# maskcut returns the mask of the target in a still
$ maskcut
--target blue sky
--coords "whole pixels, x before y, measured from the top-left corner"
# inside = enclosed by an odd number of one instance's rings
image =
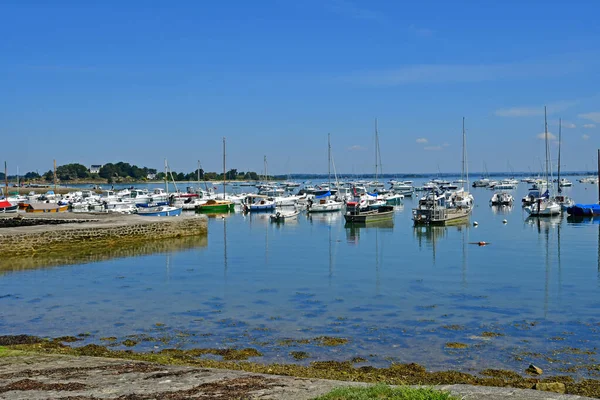
[[[2,137],[0,159],[8,161],[11,172],[50,169],[55,157],[58,165],[77,161],[86,165],[120,161],[160,168],[166,157],[173,170],[194,171],[198,158],[206,170],[221,170],[221,137],[227,137],[228,167],[261,172],[266,154],[271,173],[327,173],[327,134],[331,132],[333,157],[338,172],[371,173],[374,169],[374,119],[378,117],[383,172],[414,172],[461,171],[461,117],[466,117],[469,168],[480,172],[485,161],[489,171],[520,170],[538,170],[543,156],[543,105],[548,105],[550,137],[558,136],[558,117],[563,119],[563,169],[576,170],[595,167],[600,129],[600,3],[592,0],[567,2],[549,1],[423,1],[419,2],[343,0],[179,1],[14,1],[0,1],[0,130]]]

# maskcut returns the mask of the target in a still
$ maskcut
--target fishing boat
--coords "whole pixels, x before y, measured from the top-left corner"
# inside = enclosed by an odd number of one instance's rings
[[[509,193],[505,192],[497,192],[499,193],[494,193],[490,201],[490,205],[512,205],[514,201],[514,197]]]
[[[297,219],[298,216],[300,212],[297,208],[292,210],[281,210],[269,216],[271,222],[284,222],[287,220]]]
[[[360,203],[356,202],[348,202],[346,212],[344,216],[346,223],[368,223],[388,220],[392,220],[394,215],[394,210],[393,206],[386,205],[378,207],[375,209],[369,209],[365,210],[360,207]]]
[[[6,200],[0,200],[0,213],[16,213],[18,210],[19,206],[18,204],[14,204],[14,205],[10,202]]]
[[[466,221],[469,217],[471,212],[471,207],[456,207],[451,204],[447,204],[445,196],[434,193],[429,193],[428,195],[420,199],[417,208],[413,209],[413,221],[415,225],[449,225]]]
[[[561,207],[552,197],[550,193],[551,187],[549,177],[549,152],[548,133],[546,111],[546,106],[545,108],[545,151],[546,155],[545,160],[545,183],[548,188],[541,196],[536,199],[529,205],[524,208],[526,212],[535,217],[545,217],[559,215],[561,211]],[[542,188],[545,185],[541,185]]]
[[[426,196],[420,199],[417,207],[413,211],[413,221],[415,225],[447,225],[463,223],[469,219],[472,209],[474,199],[472,195],[465,191],[464,187],[459,190],[454,192],[448,192],[440,194],[436,191],[429,192]],[[466,158],[466,143],[465,120],[463,117],[463,125],[462,162],[461,179],[466,176],[465,182],[468,187],[468,166]]]
[[[167,206],[161,206],[157,207],[151,207],[143,208],[138,210],[138,215],[143,216],[165,217],[170,216],[177,216],[181,215],[182,208]]]
[[[51,213],[64,212],[68,211],[69,207],[68,205],[60,205],[56,203],[31,203],[26,207],[26,212],[33,213]]]
[[[235,207],[233,202],[229,200],[226,200],[225,192],[226,184],[226,140],[224,136],[223,138],[223,200],[210,199],[205,203],[197,206],[196,209],[197,212],[206,213],[222,213],[233,212]]]
[[[203,213],[225,213],[229,212],[234,211],[234,203],[230,201],[226,200],[222,200],[210,199],[203,204],[196,207],[196,211]]]
[[[246,196],[242,202],[242,205],[244,212],[269,211],[275,209],[276,205],[275,199],[271,197],[263,195],[251,194]]]

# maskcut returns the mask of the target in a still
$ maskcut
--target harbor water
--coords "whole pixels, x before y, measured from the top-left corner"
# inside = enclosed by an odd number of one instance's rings
[[[522,183],[512,192],[516,201],[514,207],[492,207],[488,204],[493,192],[483,188],[471,189],[476,203],[469,224],[445,227],[413,227],[410,214],[419,197],[407,198],[396,208],[394,221],[365,226],[346,226],[342,213],[300,214],[298,220],[274,225],[265,213],[209,216],[208,240],[200,246],[162,246],[157,253],[132,253],[125,257],[58,265],[50,260],[46,266],[32,268],[4,265],[0,271],[0,333],[53,337],[82,334],[83,340],[75,344],[108,344],[101,338],[116,337],[113,348],[152,351],[168,348],[255,348],[264,355],[250,360],[259,362],[308,363],[319,360],[348,360],[360,356],[366,365],[387,366],[394,362],[416,362],[431,370],[454,369],[472,373],[487,368],[513,369],[521,373],[531,362],[552,373],[595,378],[596,349],[600,347],[600,224],[595,220],[572,221],[566,217],[529,218],[519,204],[529,185]],[[575,183],[563,192],[581,203],[597,201],[597,185]],[[323,345],[323,337],[348,339],[338,346]],[[298,362],[289,354],[293,351],[305,351],[309,357]],[[135,339],[135,347],[124,347],[122,340]]]

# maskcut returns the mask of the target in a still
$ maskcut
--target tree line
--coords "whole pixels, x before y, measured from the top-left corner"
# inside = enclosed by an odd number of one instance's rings
[[[155,169],[146,167],[140,167],[123,162],[117,163],[109,163],[102,166],[98,173],[91,173],[87,167],[78,163],[74,163],[58,166],[56,169],[56,178],[60,181],[67,181],[105,179],[107,183],[140,181],[151,180],[165,180],[165,172],[159,172]],[[197,169],[189,173],[170,171],[168,173],[167,179],[176,181],[217,180],[223,180],[223,173],[211,172],[207,172],[202,169]],[[227,180],[260,180],[265,178],[254,172],[245,172],[234,169],[230,169],[225,175]],[[43,180],[47,182],[54,182],[54,170],[49,170],[41,175],[36,172],[28,172],[18,177],[23,181],[34,181]],[[9,181],[16,181],[16,175],[8,175]],[[5,179],[4,173],[0,173],[0,181]],[[269,177],[269,179],[274,179],[274,177]]]

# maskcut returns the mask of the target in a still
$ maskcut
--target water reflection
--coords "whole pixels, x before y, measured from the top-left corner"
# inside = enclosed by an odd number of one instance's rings
[[[377,232],[378,231],[393,231],[394,225],[394,220],[387,220],[385,221],[373,222],[368,224],[348,223],[344,225],[346,233],[346,238],[347,242],[356,244],[359,241],[361,232],[369,231],[369,230]]]
[[[588,217],[580,216],[567,216],[567,223],[573,225],[578,225],[576,224],[585,225],[598,225],[598,236],[597,257],[598,284],[600,285],[600,216],[592,216]]]
[[[439,241],[446,238],[450,232],[461,232],[461,239],[463,247],[463,260],[466,259],[466,245],[468,242],[468,238],[466,237],[466,233],[469,227],[469,223],[462,223],[462,224],[447,226],[439,226],[417,225],[413,226],[413,234],[417,240],[419,249],[423,249],[424,246],[432,249],[433,262],[435,265],[436,259],[436,248]]]
[[[514,205],[492,205],[491,208],[493,214],[498,215],[507,215],[511,213],[513,211]]]
[[[307,213],[307,220],[312,224],[316,224],[314,223],[320,224],[331,225],[337,223],[343,219],[341,212],[328,212],[326,213]]]
[[[157,253],[169,253],[205,247],[208,245],[207,236],[193,236],[181,238],[147,241],[139,243],[121,243],[110,246],[95,247],[76,249],[72,249],[67,252],[44,255],[37,254],[29,256],[21,256],[17,258],[4,258],[0,259],[0,273],[9,272],[13,272],[43,267],[49,267],[78,264],[102,261],[117,258],[135,257]]]

